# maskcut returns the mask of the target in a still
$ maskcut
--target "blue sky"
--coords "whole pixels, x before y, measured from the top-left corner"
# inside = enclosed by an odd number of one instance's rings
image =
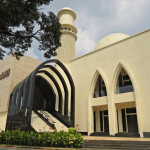
[[[77,17],[74,23],[78,31],[77,36],[78,38],[76,42],[76,57],[82,56],[83,55],[92,51],[98,42],[100,40],[107,35],[114,33],[122,33],[127,34],[131,36],[138,33],[148,29],[150,28],[150,0],[92,0],[94,1],[88,0],[53,0],[53,2],[51,2],[49,6],[43,6],[42,9],[43,12],[46,13],[50,11],[54,12],[57,16],[58,11],[64,7],[68,7],[72,9],[76,13]],[[39,51],[38,48],[38,41],[34,40],[31,47],[27,53],[25,54],[27,55],[34,58],[41,60],[39,61],[43,61],[47,60],[43,57],[43,52]]]

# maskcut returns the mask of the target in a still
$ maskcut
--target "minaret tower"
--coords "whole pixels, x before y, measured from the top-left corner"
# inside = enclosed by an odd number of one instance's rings
[[[57,17],[59,18],[61,25],[61,33],[62,31],[61,40],[61,45],[63,45],[56,50],[57,54],[57,56],[55,58],[59,60],[64,64],[69,64],[71,60],[73,60],[75,57],[75,43],[77,39],[77,30],[75,26],[74,25],[74,20],[76,19],[76,15],[74,11],[71,9],[67,7],[66,7],[62,9],[58,12]]]

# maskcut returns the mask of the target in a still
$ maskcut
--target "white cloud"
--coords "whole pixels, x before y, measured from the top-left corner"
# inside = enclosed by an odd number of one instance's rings
[[[24,54],[26,55],[33,58],[38,59],[38,56],[34,54],[34,49],[32,48],[28,48],[28,51]]]
[[[97,23],[98,21],[94,18],[96,17],[91,17],[89,18],[88,14],[84,11],[80,11],[82,12],[78,12],[78,17],[77,15],[78,19],[75,22],[75,27],[76,27],[78,31],[77,32],[76,51],[76,57],[78,57],[85,54],[90,52],[93,51],[94,48],[96,44],[94,36],[95,38],[97,34],[97,32],[100,30],[97,30],[96,25],[97,27]],[[90,24],[90,22],[93,22],[93,24]]]
[[[135,0],[137,1],[133,0],[117,0],[116,7],[117,10],[116,19],[118,23],[118,25],[123,24],[124,24],[129,27],[132,26],[137,25],[138,22],[140,22],[145,14],[149,8],[150,1],[146,0]]]
[[[143,22],[143,18],[147,16],[147,13],[150,13],[149,9],[150,1],[146,0],[118,0],[114,0],[113,3],[108,3],[108,1],[103,1],[102,5],[99,4],[100,8],[98,9],[90,8],[94,10],[92,11],[92,15],[90,15],[86,8],[78,11],[74,10],[75,11],[77,15],[77,19],[75,21],[75,27],[76,27],[78,31],[77,36],[78,38],[76,44],[76,57],[83,55],[92,51],[98,42],[100,40],[107,35],[111,34],[115,32],[128,34],[131,35],[135,34],[142,31],[133,30],[138,26],[142,25],[141,22]],[[95,16],[93,12],[93,11],[95,11]]]
[[[92,38],[90,38],[88,31],[89,30],[83,30],[83,31],[80,29],[78,29],[78,35],[77,33],[78,39],[76,43],[76,57],[78,57],[82,55],[90,52],[94,49],[95,45],[94,40],[93,42]]]

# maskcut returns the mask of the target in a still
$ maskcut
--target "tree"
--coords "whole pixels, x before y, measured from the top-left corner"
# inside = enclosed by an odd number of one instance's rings
[[[42,12],[40,12],[38,8],[43,5],[49,5],[50,1],[54,1],[52,0],[0,0],[0,59],[4,59],[3,58],[5,52],[4,48],[10,49],[8,55],[12,54],[14,56],[18,59],[26,52],[31,45],[33,39],[36,39],[39,43],[40,44],[38,49],[44,51],[44,57],[50,60],[51,56],[55,56],[57,53],[55,52],[58,47],[61,46],[60,39],[61,34],[60,30],[61,26],[58,19],[53,12],[48,12],[48,16]],[[35,25],[38,25],[38,29],[36,31]]]

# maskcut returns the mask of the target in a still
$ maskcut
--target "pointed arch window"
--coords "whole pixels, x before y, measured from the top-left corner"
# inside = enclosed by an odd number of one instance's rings
[[[133,92],[134,91],[131,79],[130,78],[126,71],[125,72],[124,68],[122,68],[119,74],[116,87],[115,92],[117,94],[125,93],[129,92]]]
[[[102,77],[99,75],[96,82],[93,95],[93,98],[107,96],[107,92],[105,83]]]

